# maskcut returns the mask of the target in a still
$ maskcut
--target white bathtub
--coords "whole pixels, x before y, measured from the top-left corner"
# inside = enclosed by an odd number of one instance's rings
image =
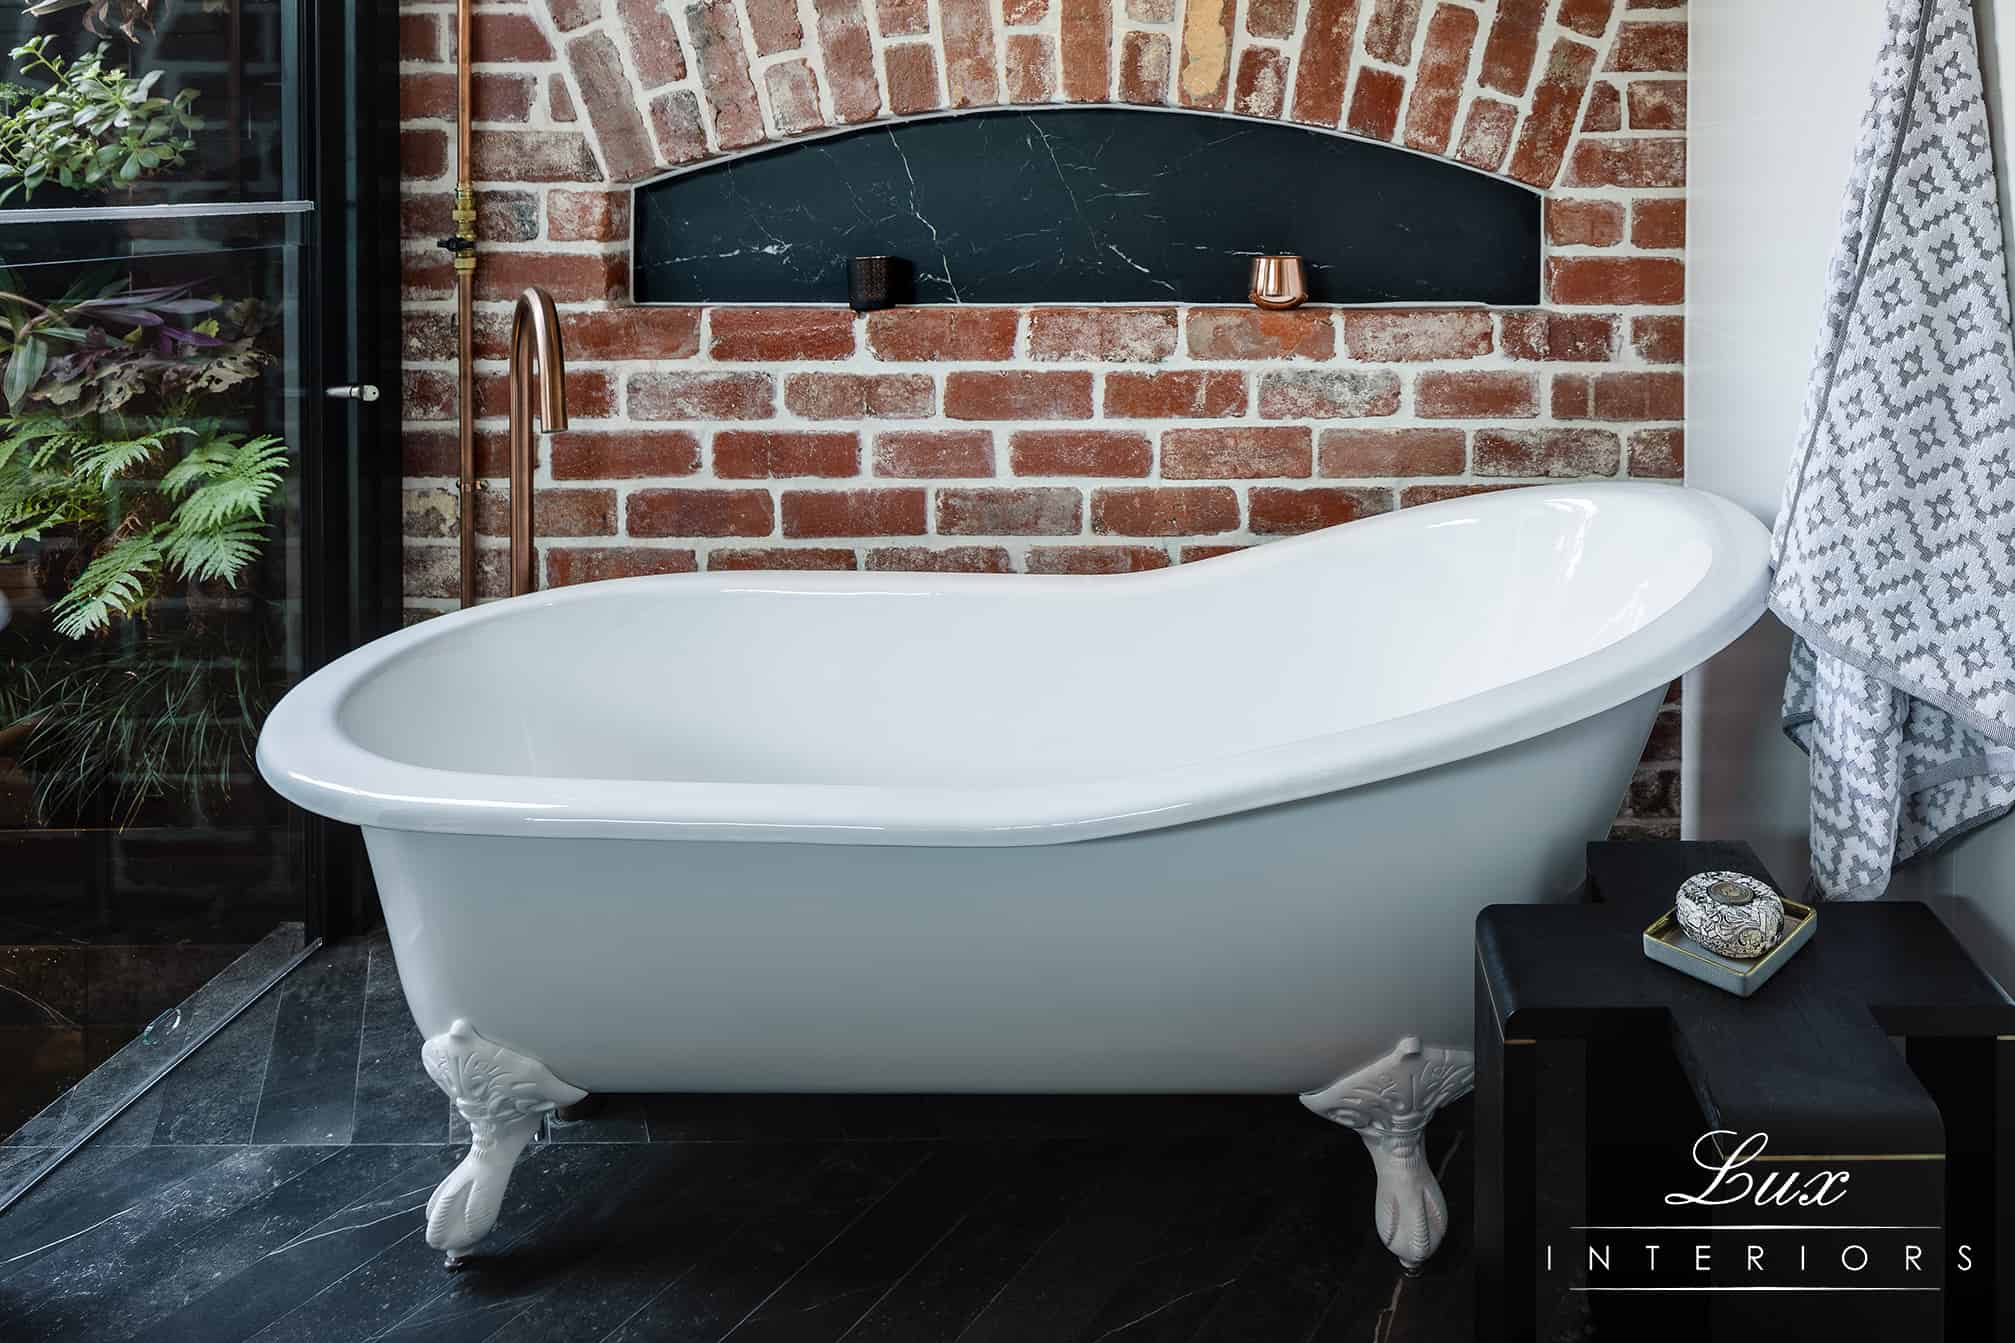
[[[266,779],[303,808],[363,826],[403,982],[436,1078],[473,1120],[479,1150],[437,1195],[429,1235],[456,1254],[486,1231],[510,1164],[542,1112],[591,1091],[1312,1091],[1311,1106],[1364,1132],[1382,1166],[1381,1228],[1411,1267],[1438,1241],[1440,1208],[1416,1141],[1435,1105],[1467,1087],[1472,919],[1486,903],[1565,898],[1580,878],[1583,843],[1607,831],[1669,681],[1729,643],[1764,609],[1767,533],[1731,503],[1673,486],[1542,487],[1435,504],[1169,571],[1111,577],[741,573],[637,578],[536,594],[433,620],[361,648],[304,681],[270,715],[257,754]]]

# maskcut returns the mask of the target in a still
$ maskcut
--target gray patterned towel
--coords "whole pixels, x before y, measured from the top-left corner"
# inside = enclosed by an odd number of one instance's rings
[[[1885,891],[1892,867],[2015,808],[2015,359],[1995,172],[1970,0],[1893,0],[1848,190],[1801,434],[1773,541],[1772,608],[1796,634],[1784,709],[1784,729],[1810,756],[1813,881],[1829,899],[1872,899]]]

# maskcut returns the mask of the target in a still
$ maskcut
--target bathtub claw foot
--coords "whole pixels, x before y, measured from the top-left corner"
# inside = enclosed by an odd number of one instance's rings
[[[1371,1155],[1377,1178],[1374,1222],[1384,1244],[1399,1260],[1404,1274],[1416,1276],[1444,1239],[1448,1216],[1446,1202],[1424,1150],[1425,1129],[1438,1108],[1471,1090],[1475,1061],[1470,1051],[1423,1046],[1417,1037],[1406,1037],[1392,1052],[1321,1090],[1303,1094],[1300,1099],[1311,1111],[1359,1133]]]
[[[445,1252],[448,1269],[458,1269],[467,1253],[491,1230],[499,1211],[514,1164],[547,1115],[562,1106],[579,1103],[588,1093],[559,1080],[541,1063],[483,1038],[464,1020],[456,1019],[447,1032],[430,1038],[421,1049],[427,1074],[449,1096],[458,1114],[469,1124],[472,1137],[469,1153],[436,1189],[427,1204],[426,1239],[430,1247]]]

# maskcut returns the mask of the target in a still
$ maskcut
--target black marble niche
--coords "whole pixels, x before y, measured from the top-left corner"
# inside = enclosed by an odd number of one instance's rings
[[[761,152],[647,184],[636,191],[634,283],[638,302],[844,302],[849,256],[888,254],[912,263],[915,303],[1245,302],[1251,256],[1292,252],[1308,261],[1311,297],[1320,303],[1539,303],[1542,197],[1525,188],[1405,150],[1292,125],[1143,109],[996,110],[872,127]]]

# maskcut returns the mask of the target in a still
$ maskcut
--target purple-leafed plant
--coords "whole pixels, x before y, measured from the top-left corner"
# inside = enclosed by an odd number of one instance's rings
[[[62,297],[42,304],[13,292],[0,292],[0,394],[12,415],[45,408],[71,417],[118,409],[145,393],[179,409],[192,397],[218,393],[257,377],[270,358],[256,343],[266,320],[263,306],[253,299],[234,302],[198,295],[196,283],[136,289],[126,279],[83,278]],[[14,288],[0,272],[0,287]]]
[[[27,14],[41,17],[77,8],[85,9],[84,28],[95,36],[110,37],[116,33],[131,41],[137,40],[140,30],[151,32],[154,27],[155,0],[38,0],[27,6]]]

